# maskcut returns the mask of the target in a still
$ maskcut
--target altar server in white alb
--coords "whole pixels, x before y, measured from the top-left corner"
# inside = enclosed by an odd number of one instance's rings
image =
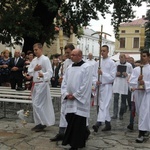
[[[150,133],[150,73],[149,56],[149,52],[147,51],[143,51],[141,55],[143,67],[141,68],[140,66],[135,68],[134,69],[129,81],[130,86],[133,92],[135,90],[139,91],[139,94],[143,94],[139,97],[141,98],[141,103],[139,107],[139,111],[138,124],[139,134],[137,140],[136,138],[136,142],[140,143],[144,142],[145,138],[146,138],[147,132],[148,130]],[[135,104],[137,101],[136,99]],[[143,91],[142,93],[140,92]],[[142,76],[141,74],[142,72]]]
[[[96,62],[93,58],[93,54],[91,53],[88,54],[88,59],[85,60],[85,62],[93,66],[94,66]]]
[[[62,103],[66,103],[65,106],[66,107],[65,112],[67,123],[68,123],[64,138],[62,144],[63,145],[67,145],[68,143],[71,147],[71,150],[78,150],[76,149],[85,147],[86,137],[87,132],[86,123],[86,119],[89,118],[90,114],[90,101],[92,82],[92,77],[91,66],[83,61],[82,58],[82,51],[78,49],[74,49],[71,53],[71,58],[74,63],[67,68],[64,77],[61,88],[62,98],[63,99]]]
[[[33,83],[32,95],[33,111],[33,115],[36,127],[32,128],[33,131],[38,132],[43,131],[43,130],[46,126],[50,126],[55,124],[55,118],[53,106],[51,98],[49,83],[53,73],[51,65],[49,58],[43,55],[42,53],[43,51],[42,44],[38,43],[37,43],[33,45],[33,49],[36,56],[32,61],[28,69],[28,74],[32,76],[33,76]]]
[[[128,80],[132,72],[133,68],[131,64],[127,62],[126,63],[126,58],[125,54],[120,54],[119,59],[121,60],[115,63],[117,68],[116,75],[113,86],[114,100],[113,111],[113,115],[112,119],[117,119],[118,115],[119,101],[119,97],[121,94],[121,104],[119,114],[119,119],[122,120],[123,120],[123,116],[127,109],[126,102],[128,98],[128,88],[129,90]]]
[[[108,55],[109,51],[109,47],[107,45],[103,45],[101,49],[101,54],[103,58],[102,59],[100,65],[100,69],[98,69],[99,67],[99,62],[96,63],[95,68],[95,77],[93,77],[93,85],[95,82],[95,85],[100,86],[99,89],[99,109],[98,114],[97,121],[95,125],[93,125],[94,132],[98,132],[98,129],[102,122],[105,122],[105,127],[101,130],[103,131],[107,131],[111,130],[111,126],[110,122],[111,120],[109,110],[111,102],[112,94],[112,85],[115,78],[116,72],[116,67],[114,61],[109,58]],[[98,74],[100,77],[100,81],[98,81]]]

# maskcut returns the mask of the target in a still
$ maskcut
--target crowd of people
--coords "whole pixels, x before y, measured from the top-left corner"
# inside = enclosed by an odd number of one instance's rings
[[[50,81],[52,87],[61,86],[61,106],[59,128],[58,134],[54,137],[50,139],[52,142],[57,141],[62,141],[62,145],[67,145],[68,143],[71,147],[70,150],[76,150],[85,147],[86,141],[90,135],[89,124],[88,120],[90,116],[91,99],[93,100],[93,104],[97,106],[97,118],[96,122],[92,127],[94,132],[98,132],[100,126],[105,122],[105,127],[101,130],[104,132],[111,130],[111,119],[117,119],[124,120],[123,116],[129,108],[130,114],[130,121],[127,127],[130,131],[134,129],[134,122],[135,112],[138,116],[138,124],[139,134],[136,140],[137,143],[142,143],[149,136],[150,126],[150,103],[149,99],[150,91],[150,77],[149,52],[145,51],[141,51],[141,61],[135,64],[132,57],[127,59],[125,54],[120,54],[119,61],[116,62],[108,57],[109,48],[106,44],[101,47],[101,58],[100,62],[93,59],[93,54],[89,52],[88,59],[84,60],[82,55],[82,51],[76,48],[71,44],[67,44],[64,48],[65,56],[55,55],[51,63],[48,57],[43,55],[43,49],[42,44],[37,43],[33,45],[33,51],[28,51],[27,55],[21,54],[20,50],[15,50],[14,57],[10,57],[9,50],[4,50],[0,60],[0,84],[3,86],[11,86],[12,89],[22,90],[23,84],[24,83],[26,89],[32,90],[33,112],[35,127],[31,130],[37,132],[43,131],[48,126],[55,125],[55,116],[53,106],[51,99],[49,83]],[[113,116],[111,116],[109,111],[111,103],[112,97],[114,98],[113,109]],[[120,108],[119,107],[119,96],[121,97]]]
[[[5,50],[1,53],[0,60],[0,85],[3,86],[11,86],[12,90],[13,89],[23,90],[23,83],[26,90],[28,88],[30,91],[32,82],[32,77],[31,77],[27,75],[27,71],[31,61],[32,61],[34,57],[34,53],[32,51],[28,51],[26,56],[24,56],[24,53],[19,50],[15,50],[14,55],[14,57],[11,57],[11,54],[9,50]]]

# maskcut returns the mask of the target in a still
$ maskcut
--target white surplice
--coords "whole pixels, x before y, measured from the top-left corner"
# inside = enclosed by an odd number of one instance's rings
[[[94,66],[96,62],[94,59],[89,60],[91,59],[87,59],[84,61],[90,65]]]
[[[28,74],[32,76],[33,76],[33,80],[34,84],[32,94],[33,111],[33,115],[34,119],[36,125],[40,124],[48,126],[54,125],[55,123],[55,116],[52,102],[51,97],[49,83],[53,73],[51,64],[49,58],[43,55],[38,58],[37,57],[32,60],[28,69]],[[42,69],[39,71],[34,71],[34,69],[37,64],[42,66]],[[39,78],[38,76],[38,72],[42,72],[43,74],[43,78]]]
[[[90,101],[92,82],[92,77],[91,66],[90,66],[86,63],[85,63],[80,66],[71,67],[73,66],[71,64],[66,70],[62,84],[61,88],[62,98],[63,99],[62,104],[65,103],[65,114],[70,113],[74,113],[77,115],[85,117],[89,117],[90,115]],[[75,98],[75,100],[65,100],[66,96],[70,93],[71,95],[72,93]]]
[[[99,110],[97,120],[99,122],[103,122],[112,120],[110,118],[109,110],[112,96],[112,85],[115,78],[116,72],[116,66],[113,60],[112,61],[109,57],[105,59],[102,59],[101,64],[102,75],[100,75],[100,81],[101,83],[99,89],[99,96],[98,100],[99,106]],[[93,78],[93,84],[96,84],[96,81],[98,81],[98,73],[99,62],[96,62],[95,66],[94,67],[95,76]],[[97,99],[97,96],[94,98]],[[97,92],[96,93],[97,95]]]
[[[134,69],[129,81],[131,89],[132,88],[136,88],[138,93],[139,90],[139,93],[137,94],[141,94],[140,97],[137,98],[136,102],[138,102],[139,110],[139,115],[138,126],[139,130],[146,131],[150,131],[150,65],[148,64],[146,65],[144,65],[142,70],[143,74],[144,86],[145,90],[140,90],[138,89],[139,85],[138,82],[138,78],[141,72],[141,68],[139,67],[134,68]]]
[[[67,122],[65,116],[65,109],[66,107],[64,103],[61,104],[61,109],[60,120],[59,127],[67,127]],[[59,71],[59,76],[62,76],[63,77],[65,73],[65,72],[69,65],[73,63],[71,59],[67,58],[63,63],[64,64],[62,65]],[[63,66],[63,69],[62,73],[61,70]],[[60,100],[63,101],[63,99]]]
[[[120,77],[115,77],[114,83],[113,86],[113,93],[117,93],[127,95],[128,93],[129,86],[128,83],[128,79],[132,72],[133,68],[131,64],[127,62],[125,64],[121,64],[119,60],[118,62],[115,63],[117,68],[118,65],[126,66],[126,72],[128,75],[128,76],[124,78]]]

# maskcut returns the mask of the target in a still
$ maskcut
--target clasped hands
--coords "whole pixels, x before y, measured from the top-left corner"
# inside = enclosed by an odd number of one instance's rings
[[[74,100],[76,98],[72,95],[74,94],[69,94],[66,96],[68,100]]]
[[[122,72],[122,74],[125,78],[126,77],[129,75],[125,72]],[[121,72],[117,72],[116,75],[117,76],[121,75]]]
[[[9,66],[5,64],[1,66],[4,68],[7,68]]]
[[[14,66],[14,67],[11,68],[11,71],[16,71],[20,68]]]

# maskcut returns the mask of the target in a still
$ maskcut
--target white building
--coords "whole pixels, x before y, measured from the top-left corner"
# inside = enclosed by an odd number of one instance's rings
[[[77,48],[81,49],[83,53],[84,58],[86,59],[88,54],[91,53],[93,54],[94,58],[98,58],[99,56],[99,48],[100,50],[99,41],[99,35],[97,34],[92,35],[94,32],[95,34],[95,31],[91,29],[87,28],[82,30],[84,31],[84,35],[79,39],[78,38]],[[108,40],[106,35],[102,35],[105,36],[101,39],[103,39],[102,41],[102,45],[108,45],[109,47],[109,56],[112,56],[114,52],[115,48],[115,42],[110,40]]]

